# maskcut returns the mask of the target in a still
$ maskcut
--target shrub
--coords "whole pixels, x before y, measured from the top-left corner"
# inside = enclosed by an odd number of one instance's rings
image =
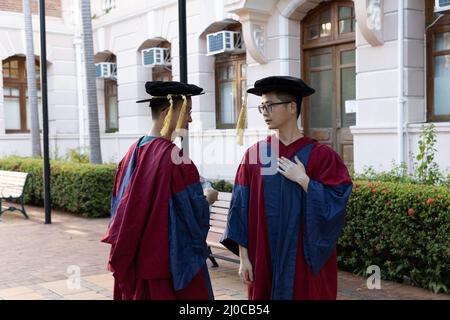
[[[51,161],[51,196],[53,208],[90,217],[109,217],[110,209],[111,193],[113,186],[116,168],[116,165],[95,165],[76,163],[70,163],[59,161]],[[43,204],[44,193],[43,186],[43,159],[35,158],[8,157],[10,158],[0,159],[0,169],[4,170],[19,171],[26,172],[31,174],[25,189],[25,203],[42,206]]]
[[[443,180],[443,175],[442,175],[436,162],[434,161],[437,150],[435,146],[437,142],[437,136],[434,130],[435,126],[434,124],[430,124],[426,126],[422,126],[422,132],[419,139],[418,144],[419,148],[419,152],[415,159],[420,162],[415,164],[416,168],[417,177],[420,182],[426,184],[436,184]]]
[[[221,192],[232,192],[233,185],[229,182],[224,180],[215,180],[217,181],[213,181],[212,184],[213,188]]]
[[[340,268],[361,275],[365,274],[366,268],[371,265],[376,265],[380,267],[383,279],[411,284],[423,287],[436,292],[450,292],[450,195],[447,187],[427,186],[423,185],[379,182],[354,182],[354,188],[347,207],[346,224],[338,244],[338,259]]]
[[[84,148],[86,149],[82,154],[77,147],[72,149],[69,149],[67,154],[66,156],[66,160],[67,162],[78,163],[89,163],[88,148]]]

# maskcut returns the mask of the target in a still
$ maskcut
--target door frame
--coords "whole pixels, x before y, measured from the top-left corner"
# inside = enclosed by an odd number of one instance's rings
[[[322,3],[310,11],[301,22],[301,28],[302,40],[300,49],[301,55],[301,75],[304,80],[309,83],[309,74],[310,70],[309,63],[311,53],[331,52],[332,58],[332,66],[335,78],[334,82],[332,107],[333,111],[331,122],[330,133],[331,146],[341,155],[343,155],[343,151],[338,137],[339,131],[342,127],[342,108],[345,106],[341,106],[341,87],[340,80],[341,76],[340,53],[351,48],[356,49],[356,35],[354,31],[350,33],[338,35],[337,24],[333,27],[332,37],[329,39],[306,41],[306,30],[310,19],[315,19],[314,16],[329,8],[335,7],[332,13],[332,20],[335,24],[338,20],[337,15],[339,4],[350,6],[351,1],[337,0],[331,2]],[[311,125],[310,121],[312,112],[310,104],[310,98],[304,98],[302,110],[303,115],[301,121],[305,135],[311,135]]]
[[[354,151],[352,151],[351,159],[347,159],[344,153],[345,145],[354,145],[354,140],[350,130],[350,128],[343,126],[344,117],[342,116],[345,111],[345,106],[342,102],[342,85],[341,81],[342,75],[342,69],[354,67],[356,73],[356,57],[355,58],[355,62],[351,64],[341,64],[340,57],[341,59],[341,53],[347,51],[354,50],[356,55],[356,48],[355,43],[347,43],[335,47],[336,51],[336,87],[337,85],[336,100],[337,104],[336,109],[336,113],[337,117],[335,131],[335,149],[341,156],[343,160],[349,167],[353,165],[354,156],[353,158]],[[356,74],[355,75],[355,98],[356,96]]]

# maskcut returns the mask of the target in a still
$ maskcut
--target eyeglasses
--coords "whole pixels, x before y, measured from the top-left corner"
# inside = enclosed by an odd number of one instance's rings
[[[273,109],[273,106],[285,104],[289,103],[292,101],[287,101],[285,102],[280,102],[272,103],[262,104],[258,106],[258,112],[262,114],[265,110],[268,113],[272,113]]]

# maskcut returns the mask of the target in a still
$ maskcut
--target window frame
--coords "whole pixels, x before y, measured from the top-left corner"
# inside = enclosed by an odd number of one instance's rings
[[[302,20],[302,48],[306,50],[311,48],[315,48],[323,46],[337,45],[345,42],[354,41],[356,35],[354,30],[351,32],[339,34],[339,7],[351,7],[353,14],[351,19],[356,19],[353,1],[341,0],[331,2],[323,2],[313,9],[307,14],[306,18]],[[331,11],[331,35],[323,38],[319,37],[316,39],[309,40],[307,35],[308,33],[308,28],[313,25],[321,25],[318,21],[320,18],[322,13],[330,9]]]
[[[246,53],[233,54],[229,54],[225,53],[216,56],[215,64],[214,68],[215,72],[215,83],[216,117],[216,129],[231,129],[235,128],[238,120],[238,116],[242,107],[242,100],[243,92],[241,84],[244,81],[246,85],[247,76],[243,77],[241,73],[242,65],[246,65]],[[236,117],[236,121],[233,123],[221,123],[221,113],[223,106],[221,106],[220,92],[220,88],[221,84],[232,82],[236,91],[236,95],[234,98],[235,111]],[[220,80],[220,69],[224,67],[231,67],[232,65],[235,69],[235,75],[234,79],[230,80]]]
[[[434,104],[434,83],[435,67],[434,58],[438,56],[449,55],[450,57],[450,49],[448,50],[435,51],[434,48],[437,33],[450,32],[450,13],[446,12],[444,17],[440,20],[432,27],[427,30],[426,39],[426,94],[427,122],[450,122],[450,114],[446,115],[435,115]],[[434,1],[428,1],[426,3],[426,17],[427,25],[430,25],[435,20],[434,9]]]
[[[19,89],[20,122],[21,124],[21,129],[5,129],[5,134],[30,133],[30,129],[27,128],[27,88],[26,65],[26,56],[12,56],[2,61],[2,65],[9,62],[14,61],[18,61],[18,78],[11,78],[3,76],[3,69],[2,71],[3,83],[3,87]],[[36,82],[37,90],[41,90],[40,79],[40,68],[39,61],[35,58],[36,78]]]
[[[104,88],[105,110],[105,133],[111,133],[118,132],[119,130],[119,122],[118,124],[119,117],[117,117],[117,128],[112,128],[110,127],[109,114],[110,112],[109,97],[111,86],[115,85],[116,89],[117,107],[118,109],[118,90],[117,81],[112,79],[105,79],[104,82]]]

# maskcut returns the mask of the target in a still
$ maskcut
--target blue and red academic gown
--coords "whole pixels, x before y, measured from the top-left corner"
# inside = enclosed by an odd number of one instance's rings
[[[115,300],[144,299],[170,300],[175,299],[192,299],[196,300],[213,299],[212,289],[206,263],[209,252],[206,243],[206,239],[209,228],[209,206],[203,194],[198,171],[193,163],[180,163],[172,161],[172,155],[181,155],[181,151],[167,139],[144,136],[132,145],[118,167],[114,184],[110,225],[102,241],[111,244],[111,248],[108,266],[115,279],[114,296]]]
[[[265,140],[261,141],[247,150],[237,172],[234,185],[227,226],[221,242],[235,254],[239,254],[238,245],[247,248],[250,261],[253,267],[254,282],[248,286],[248,296],[250,300],[337,299],[337,271],[336,244],[340,233],[344,225],[345,207],[352,188],[352,182],[347,170],[339,155],[326,145],[322,145],[310,138],[304,137],[286,146],[279,142],[278,155],[270,149],[271,142],[280,141],[274,136],[270,136]],[[303,164],[310,179],[307,192],[300,186],[276,172],[277,158],[283,156],[293,161],[296,155]],[[262,170],[274,173],[265,175]]]

